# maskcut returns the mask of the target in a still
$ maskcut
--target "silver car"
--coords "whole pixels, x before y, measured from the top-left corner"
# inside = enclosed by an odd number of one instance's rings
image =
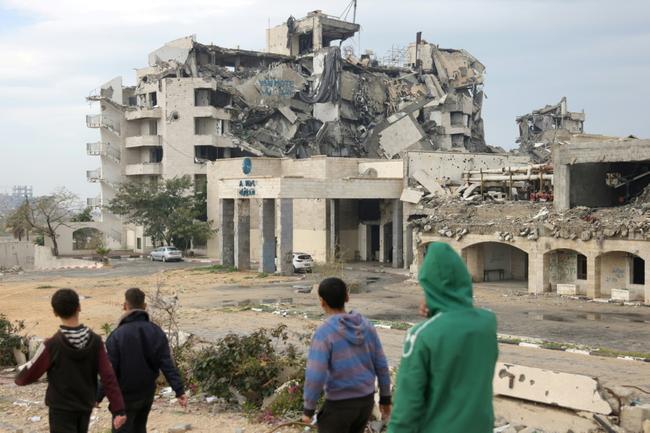
[[[170,261],[181,261],[183,257],[181,251],[175,247],[169,246],[165,246],[154,249],[150,254],[150,260],[155,261],[157,260],[165,262]]]

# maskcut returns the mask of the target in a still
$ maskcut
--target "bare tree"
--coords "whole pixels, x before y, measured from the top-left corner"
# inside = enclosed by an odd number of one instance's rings
[[[59,251],[57,239],[58,236],[57,231],[61,226],[67,226],[71,219],[78,212],[77,198],[74,194],[64,189],[62,189],[52,194],[36,198],[29,203],[28,212],[28,220],[31,227],[37,232],[51,239],[53,246],[53,255],[59,256]]]

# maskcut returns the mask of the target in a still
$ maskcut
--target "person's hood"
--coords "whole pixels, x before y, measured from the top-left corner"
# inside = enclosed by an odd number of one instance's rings
[[[149,315],[146,310],[136,309],[125,312],[119,320],[118,326],[128,323],[139,321],[150,321]]]
[[[434,242],[428,246],[424,260],[419,272],[419,281],[424,291],[427,306],[432,314],[454,310],[471,308],[473,304],[472,295],[472,282],[471,277],[461,257],[446,243]]]
[[[91,330],[90,332],[89,339],[83,348],[79,348],[74,346],[63,333],[64,332],[58,331],[53,338],[58,338],[61,343],[59,346],[63,351],[67,353],[67,356],[77,360],[83,359],[89,355],[93,350],[96,350],[94,343],[96,336]]]
[[[349,313],[338,314],[334,315],[327,319],[326,323],[351,344],[356,345],[361,345],[365,341],[367,330],[369,325],[365,318],[360,314],[351,310]]]

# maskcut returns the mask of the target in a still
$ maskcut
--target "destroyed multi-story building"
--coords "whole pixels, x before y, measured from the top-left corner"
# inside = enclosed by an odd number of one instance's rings
[[[566,96],[560,102],[554,105],[547,105],[543,108],[534,110],[530,113],[517,117],[516,121],[519,131],[519,137],[517,141],[521,153],[529,155],[536,162],[545,162],[549,160],[551,153],[551,147],[553,143],[570,140],[573,136],[584,133],[585,112],[568,112]]]
[[[87,126],[100,129],[100,141],[87,144],[87,154],[101,156],[101,167],[87,172],[88,181],[100,183],[100,197],[87,199],[89,205],[100,206],[109,202],[120,184],[132,181],[150,181],[184,175],[192,176],[198,188],[206,184],[206,162],[242,156],[306,158],[317,155],[369,158],[398,158],[409,150],[451,150],[461,152],[492,152],[491,148],[485,144],[481,114],[484,65],[464,50],[442,49],[419,38],[409,48],[404,66],[383,65],[368,54],[355,55],[350,49],[341,50],[341,43],[359,31],[359,25],[315,11],[301,19],[289,18],[285,23],[267,30],[267,52],[259,52],[201,44],[192,36],[169,42],[149,55],[149,66],[136,70],[136,86],[124,86],[120,77],[107,82],[87,98],[99,104],[99,113],[87,116]],[[141,228],[122,225],[122,220],[103,209],[101,220],[108,247],[143,251],[150,246]]]

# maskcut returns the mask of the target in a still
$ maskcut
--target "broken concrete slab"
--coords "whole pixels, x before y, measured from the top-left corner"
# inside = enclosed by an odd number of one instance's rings
[[[612,408],[604,397],[598,380],[588,376],[564,373],[517,365],[498,363],[495,371],[494,384],[494,393],[500,395],[552,405],[570,409],[586,411],[599,414],[608,415],[612,412]]]
[[[423,170],[419,170],[414,173],[412,177],[426,189],[431,193],[437,195],[445,194],[446,192],[442,186],[432,175],[427,172]]]
[[[297,121],[298,117],[291,109],[290,107],[286,106],[280,106],[279,108],[278,106],[278,111],[292,124],[293,124]]]
[[[381,149],[388,159],[392,159],[396,155],[405,150],[423,138],[425,135],[411,115],[406,115],[391,124],[380,132],[379,137],[379,142]]]
[[[420,191],[410,188],[405,188],[402,193],[400,199],[401,201],[415,204],[419,203],[419,202],[424,194],[422,191]]]
[[[620,426],[630,432],[637,433],[643,433],[644,426],[644,422],[650,420],[650,405],[646,404],[647,405],[631,406],[623,406],[620,415]]]

